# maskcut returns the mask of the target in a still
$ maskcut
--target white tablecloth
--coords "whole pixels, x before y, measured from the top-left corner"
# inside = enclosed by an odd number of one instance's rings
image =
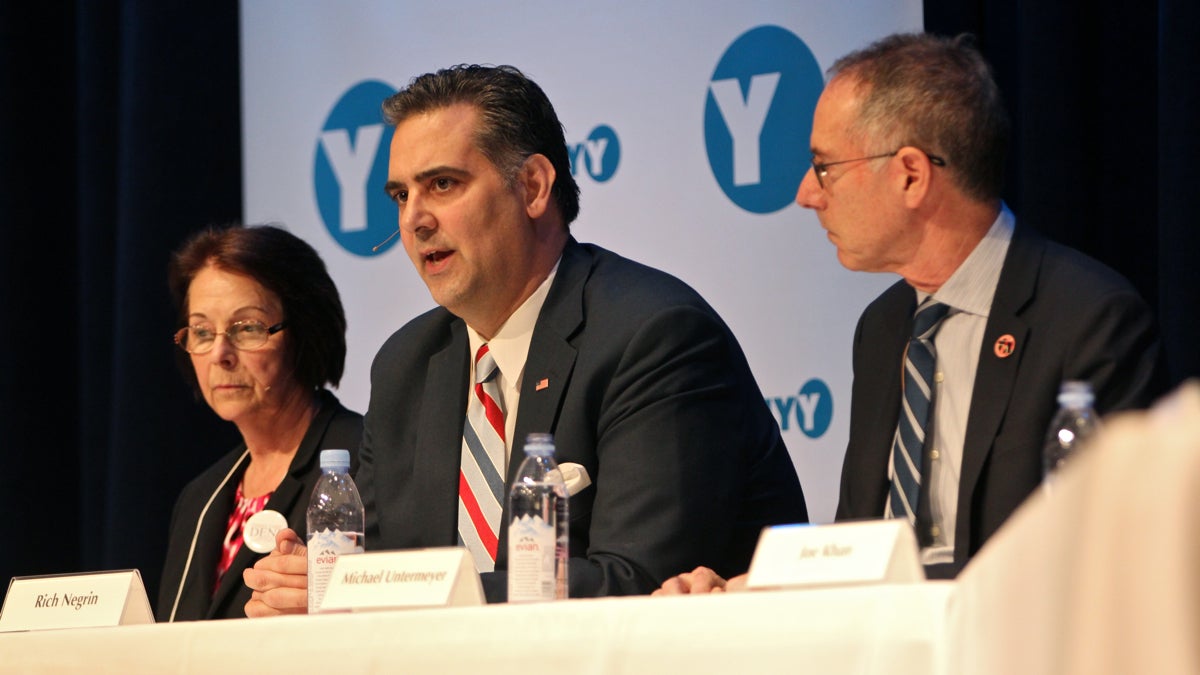
[[[0,634],[0,670],[7,672],[178,673],[269,673],[284,672],[393,673],[628,673],[939,673],[939,646],[952,583],[937,583],[666,598],[641,597],[567,601],[558,603],[202,622],[9,634]]]
[[[945,643],[950,673],[1054,675],[1069,673],[1092,675],[1140,673],[1194,675],[1200,672],[1200,383],[1190,383],[1147,413],[1129,413],[1106,420],[1106,428],[1065,472],[1052,493],[1040,492],[1027,501],[961,574],[951,609]]]

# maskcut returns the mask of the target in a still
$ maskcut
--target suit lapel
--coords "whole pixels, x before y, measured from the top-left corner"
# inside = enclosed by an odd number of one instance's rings
[[[242,571],[252,566],[262,554],[253,551],[243,543],[220,582],[215,592],[207,614],[207,618],[216,618],[221,607],[243,586]],[[264,506],[264,510],[268,509],[277,511],[286,517],[300,496],[302,484],[290,475],[287,475]],[[305,533],[301,530],[297,533],[303,538]],[[222,545],[225,533],[222,533]],[[220,543],[217,548],[222,548]]]
[[[505,484],[510,487],[524,457],[524,439],[529,433],[554,432],[562,401],[575,364],[577,350],[568,340],[583,323],[583,290],[591,269],[591,261],[586,251],[571,239],[564,250],[555,279],[535,325],[524,370],[518,415],[512,441]],[[501,525],[497,561],[498,566],[505,564],[507,549],[507,528]],[[505,499],[502,524],[508,522],[507,503]]]
[[[868,355],[863,364],[863,372],[855,373],[855,377],[876,384],[868,387],[868,402],[864,407],[875,419],[861,426],[862,433],[869,435],[861,445],[869,453],[866,457],[867,465],[861,468],[860,476],[872,482],[872,487],[863,494],[872,498],[866,511],[879,515],[883,514],[890,482],[888,477],[893,441],[901,408],[901,397],[905,347],[912,329],[913,316],[916,306],[916,293],[906,282],[900,282],[895,288],[896,297],[886,305],[880,319],[882,326],[870,339],[871,343],[859,346]]]
[[[990,454],[1013,392],[1013,387],[1027,341],[1029,328],[1019,314],[1033,298],[1046,241],[1027,229],[1018,225],[1014,232],[992,303],[981,348],[964,441],[956,533],[956,559],[964,559],[970,544],[968,537],[974,491]],[[1016,345],[1006,357],[996,351],[999,342]]]
[[[456,319],[450,323],[450,337],[444,348],[432,355],[429,361],[424,398],[421,404],[415,444],[414,475],[422,478],[412,481],[414,492],[419,495],[413,503],[423,515],[417,528],[421,530],[418,540],[437,545],[454,545],[457,540],[458,495],[458,475],[460,470],[462,435],[467,396],[466,385],[469,374],[469,344],[465,323]],[[458,383],[458,386],[442,386],[447,382]]]
[[[223,552],[223,544],[228,515],[233,505],[240,476],[249,460],[249,454],[243,454],[235,463],[228,481],[218,487],[199,526],[193,557],[184,582],[187,589],[180,602],[179,613],[184,614],[184,605],[191,605],[193,610],[187,613],[193,616],[205,615],[210,617],[215,604],[213,593],[217,564]]]
[[[289,517],[300,500],[307,500],[309,495],[302,494],[303,478],[313,462],[319,446],[336,412],[337,407],[331,394],[323,390],[320,408],[314,417],[291,462],[288,471],[263,508],[277,511],[289,520],[289,526],[294,528],[305,524],[294,522]],[[244,586],[241,571],[252,566],[261,555],[242,545],[217,587],[207,614],[208,619],[214,618],[230,597]],[[304,539],[304,526],[296,531]]]
[[[523,456],[523,440],[528,433],[553,432],[560,404],[572,371],[577,353],[568,340],[583,323],[583,290],[590,271],[590,261],[585,251],[571,240],[564,251],[555,280],[539,314],[533,333],[524,370],[520,404],[509,463],[508,479],[513,478]]]

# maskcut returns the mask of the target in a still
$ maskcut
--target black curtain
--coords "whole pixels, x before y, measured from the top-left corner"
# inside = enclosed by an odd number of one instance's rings
[[[34,3],[0,0],[0,514],[9,533],[0,563],[0,592],[10,576],[138,567],[155,595],[169,512],[180,487],[236,442],[236,432],[193,398],[174,367],[170,335],[177,326],[164,283],[167,256],[193,229],[241,218],[238,8],[235,1]],[[1020,218],[1124,272],[1159,310],[1174,381],[1200,374],[1199,338],[1200,276],[1190,258],[1200,249],[1195,219],[1188,210],[1187,166],[1198,157],[1200,47],[1193,35],[1200,13],[1192,0],[1158,0],[1158,4],[926,0],[926,25],[933,33],[973,32],[995,68],[1016,123],[1006,197]]]
[[[1125,274],[1158,312],[1173,382],[1200,375],[1200,355],[1195,347],[1200,338],[1200,272],[1192,259],[1200,252],[1197,211],[1186,202],[1192,195],[1187,173],[1200,148],[1200,43],[1195,36],[1200,23],[1200,5],[1192,0],[1159,0],[1155,3],[982,0],[924,0],[926,31],[948,35],[971,32],[995,70],[1015,125],[1007,169],[1005,197],[1019,219],[1032,223],[1049,236],[1083,251]]]
[[[0,0],[0,316],[0,513],[8,533],[0,563],[0,590],[12,575],[138,568],[155,594],[162,562],[169,512],[182,485],[236,443],[236,432],[193,398],[174,365],[170,336],[177,324],[166,287],[167,255],[192,231],[210,223],[241,219],[241,178],[238,7],[236,1],[31,3]]]

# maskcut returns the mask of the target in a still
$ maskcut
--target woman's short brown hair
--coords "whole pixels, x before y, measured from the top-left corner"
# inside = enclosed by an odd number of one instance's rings
[[[344,371],[346,319],[338,291],[318,253],[309,244],[282,228],[270,225],[250,226],[231,225],[222,227],[210,227],[191,236],[173,255],[169,265],[168,282],[182,325],[187,323],[187,295],[192,280],[204,267],[211,266],[252,278],[280,299],[287,324],[288,354],[293,375],[302,386],[314,389],[328,384],[337,386]],[[184,374],[193,385],[197,385],[194,369],[181,351]]]

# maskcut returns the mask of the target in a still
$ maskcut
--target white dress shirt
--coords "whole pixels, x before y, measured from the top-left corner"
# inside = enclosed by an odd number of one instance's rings
[[[524,368],[535,325],[556,274],[558,266],[557,261],[550,273],[534,292],[505,322],[490,340],[485,340],[475,329],[467,325],[471,360],[468,378],[468,387],[473,387],[475,380],[475,355],[485,341],[500,371],[498,377],[505,413],[505,433],[506,461],[512,450]],[[507,476],[507,465],[501,468],[501,476]]]
[[[933,425],[928,454],[924,458],[922,476],[929,484],[932,543],[922,551],[922,562],[927,565],[953,562],[955,531],[964,441],[981,348],[992,302],[1015,223],[1013,213],[1004,204],[990,229],[964,262],[933,295],[935,300],[952,307],[934,338],[936,361]],[[917,291],[918,306],[929,294]]]

